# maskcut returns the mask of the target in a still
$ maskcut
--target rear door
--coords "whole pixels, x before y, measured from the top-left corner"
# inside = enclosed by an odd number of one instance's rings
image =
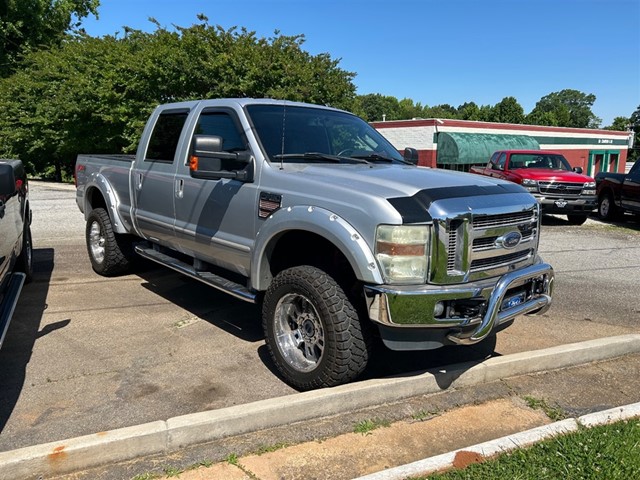
[[[156,114],[155,124],[142,157],[137,159],[132,173],[133,192],[135,200],[134,215],[138,231],[144,237],[160,244],[171,245],[175,241],[174,226],[174,179],[176,167],[178,163],[177,156],[178,145],[182,131],[187,119],[189,110],[185,109],[168,109]]]

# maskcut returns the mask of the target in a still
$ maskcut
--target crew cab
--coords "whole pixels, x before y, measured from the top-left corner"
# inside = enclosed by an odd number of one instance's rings
[[[85,216],[87,250],[93,269],[100,275],[116,275],[128,270],[135,253],[243,300],[261,305],[266,343],[276,368],[288,383],[301,390],[332,386],[353,380],[365,369],[376,337],[393,350],[426,350],[448,345],[469,345],[489,341],[519,315],[544,313],[551,304],[554,272],[538,255],[540,220],[538,203],[525,189],[513,183],[461,173],[417,167],[417,150],[407,148],[402,156],[385,138],[363,120],[346,111],[302,103],[265,99],[218,99],[159,105],[146,123],[136,155],[79,155],[76,162],[77,204]]]
[[[625,212],[630,212],[640,215],[640,161],[636,161],[628,173],[618,173],[600,172],[596,174],[596,190],[598,198],[598,213],[601,219],[611,220],[620,217]]]
[[[0,349],[3,343],[20,294],[25,281],[30,281],[32,276],[32,246],[30,226],[31,220],[31,211],[29,205],[27,177],[22,163],[18,160],[0,160]]]
[[[563,155],[557,152],[537,150],[505,150],[493,153],[486,167],[474,167],[470,169],[471,173],[479,174],[509,181],[522,185],[537,199],[541,206],[542,213],[557,214],[566,214],[569,222],[575,225],[580,225],[584,223],[589,215],[597,206],[594,179],[582,174],[582,167],[572,168]]]

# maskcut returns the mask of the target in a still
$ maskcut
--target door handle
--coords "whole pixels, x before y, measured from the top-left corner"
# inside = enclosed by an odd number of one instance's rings
[[[143,178],[142,173],[137,173],[136,177],[137,175],[136,187],[139,191],[140,190],[142,186],[142,180]]]
[[[184,192],[184,179],[180,178],[182,179],[177,179],[175,185],[175,193],[177,198],[183,198]]]

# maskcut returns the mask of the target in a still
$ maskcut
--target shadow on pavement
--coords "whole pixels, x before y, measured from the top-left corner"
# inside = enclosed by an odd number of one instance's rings
[[[65,320],[48,325],[40,329],[42,318],[47,306],[46,301],[49,288],[50,280],[54,265],[54,249],[50,248],[34,249],[33,253],[34,269],[33,281],[26,285],[23,289],[3,346],[0,352],[0,431],[3,430],[9,419],[24,387],[26,368],[30,361],[34,345],[38,339],[69,324],[70,320]]]

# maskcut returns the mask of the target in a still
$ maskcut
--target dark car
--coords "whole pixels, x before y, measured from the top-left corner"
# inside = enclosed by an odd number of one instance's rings
[[[636,161],[628,173],[617,173],[601,172],[596,175],[596,190],[598,197],[598,213],[601,219],[612,220],[620,217],[625,212],[630,212],[640,215],[640,161]]]

